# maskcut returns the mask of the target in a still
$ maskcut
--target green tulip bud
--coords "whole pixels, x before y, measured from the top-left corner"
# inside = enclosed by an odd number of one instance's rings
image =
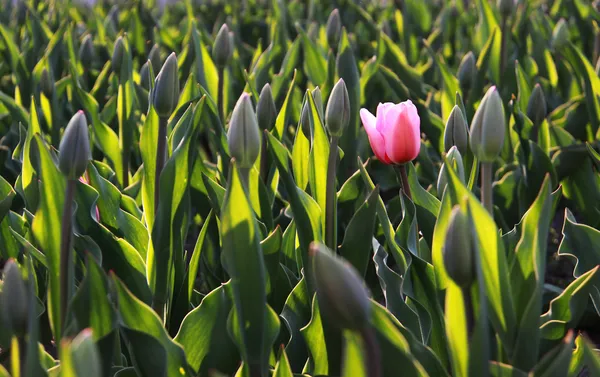
[[[326,28],[326,34],[329,47],[335,51],[337,48],[341,34],[342,24],[340,15],[337,8],[330,13],[327,23]]]
[[[546,117],[547,111],[547,106],[544,94],[542,89],[539,83],[535,85],[535,86],[528,102],[527,109],[527,115],[532,121],[536,125],[540,125]]]
[[[300,125],[303,133],[309,140],[311,136],[310,111],[310,105],[308,99],[306,99],[303,104],[301,112]]]
[[[569,33],[568,26],[565,19],[561,18],[557,23],[554,28],[552,34],[551,45],[553,49],[560,49],[568,42],[569,38]]]
[[[443,258],[446,271],[449,277],[459,286],[464,289],[469,287],[473,282],[475,278],[475,259],[473,247],[473,229],[468,214],[461,210],[460,206],[455,206],[451,212],[445,240],[443,248]]]
[[[477,72],[476,61],[473,52],[469,51],[462,59],[458,69],[458,78],[461,89],[464,95],[473,85],[476,78]]]
[[[159,45],[155,44],[150,51],[148,56],[148,60],[151,62],[153,70],[155,72],[161,68],[162,64],[162,58],[161,60]]]
[[[101,360],[97,346],[93,338],[91,329],[87,328],[80,332],[73,340],[71,344],[71,350],[73,366],[76,376],[98,377],[102,377],[102,367]]]
[[[261,91],[257,105],[256,111],[258,120],[258,124],[262,130],[271,130],[274,126],[276,121],[277,115],[277,111],[275,103],[273,97],[271,87],[268,83],[264,85]]]
[[[507,17],[513,13],[514,12],[515,4],[515,0],[498,0],[497,3],[498,8],[500,12],[503,17]]]
[[[15,335],[22,336],[26,333],[28,321],[28,293],[26,285],[18,266],[13,259],[9,259],[4,267],[4,274],[2,290],[0,297],[3,318],[5,323]]]
[[[88,33],[84,38],[80,47],[78,56],[80,61],[84,68],[88,69],[87,68],[91,67],[94,61],[95,53],[92,36]]]
[[[167,118],[171,115],[178,103],[180,91],[178,72],[178,62],[175,53],[172,53],[165,62],[155,80],[155,85],[153,95],[153,105],[159,117]]]
[[[470,143],[471,149],[476,157],[482,162],[492,162],[500,153],[503,147],[505,135],[505,116],[502,101],[496,87],[492,86],[486,93],[479,106],[473,118],[470,133]]]
[[[466,154],[469,140],[468,139],[468,127],[462,111],[459,106],[455,105],[452,110],[446,123],[444,134],[444,149],[448,152],[452,146],[456,146],[461,154]]]
[[[119,22],[119,10],[117,5],[113,5],[109,11],[107,18],[112,26],[113,26],[115,31],[118,30]]]
[[[371,305],[367,289],[363,281],[354,267],[342,258],[335,255],[324,245],[314,242],[310,246],[309,254],[312,261],[313,275],[319,306],[322,314],[342,329],[359,330],[368,325],[371,312]]]
[[[261,136],[256,115],[254,111],[249,93],[242,93],[235,106],[231,117],[227,137],[230,154],[236,161],[241,168],[251,168],[258,157],[261,147]]]
[[[43,68],[43,69],[40,76],[40,88],[42,92],[47,98],[51,98],[53,96],[54,88],[54,81],[52,77],[51,78],[51,73],[45,68]]]
[[[149,73],[148,62],[147,62],[141,67],[140,72],[140,85],[147,91],[151,90],[150,89],[150,78]]]
[[[61,171],[67,179],[78,179],[86,170],[90,157],[90,150],[87,121],[83,111],[79,110],[70,120],[65,130],[59,146],[59,167]]]
[[[233,45],[232,36],[230,36],[230,32],[227,24],[223,24],[218,33],[214,41],[212,53],[213,59],[216,65],[221,68],[225,67],[229,62],[232,57],[233,53]]]
[[[114,74],[120,75],[122,65],[126,55],[125,47],[123,37],[120,36],[116,41],[113,50],[112,58],[111,61]]]
[[[457,174],[461,182],[465,183],[465,174],[463,162],[462,157],[460,152],[456,146],[452,146],[448,152],[446,156],[446,162],[442,166],[438,177],[437,186],[437,191],[440,198],[443,193],[448,181],[446,170],[447,168],[447,164],[449,164]]]
[[[320,89],[318,86],[313,89],[311,93],[313,97],[314,102],[318,112],[321,119],[324,119],[323,112],[323,103],[322,94]]]
[[[331,93],[327,104],[325,116],[326,124],[329,131],[332,136],[341,136],[344,129],[348,126],[350,119],[350,108],[349,97],[344,80],[340,78],[334,87]]]

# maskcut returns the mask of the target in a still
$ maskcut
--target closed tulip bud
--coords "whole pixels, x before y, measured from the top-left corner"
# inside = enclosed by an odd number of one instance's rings
[[[319,87],[314,88],[311,93],[316,107],[318,112],[321,119],[324,119],[323,110],[323,102],[322,95],[321,91]]]
[[[87,34],[84,38],[80,47],[79,52],[79,59],[84,68],[87,69],[92,66],[93,62],[94,62],[95,52],[92,38],[90,34]]]
[[[330,13],[327,23],[326,28],[326,34],[329,47],[334,50],[337,48],[341,34],[342,25],[340,15],[337,8]]]
[[[529,99],[527,107],[527,115],[532,121],[536,125],[541,124],[546,116],[547,110],[547,106],[544,94],[540,84],[536,84]]]
[[[47,98],[51,98],[53,94],[54,90],[54,81],[49,71],[45,68],[43,68],[43,69],[40,76],[40,88],[42,92]]]
[[[59,146],[59,167],[61,171],[67,179],[77,179],[85,172],[90,158],[90,149],[88,133],[88,126],[84,112],[80,110],[70,120],[65,130]]]
[[[172,53],[165,62],[155,80],[155,84],[153,98],[153,105],[159,117],[167,118],[171,115],[178,103],[180,91],[178,72],[178,64],[176,54]]]
[[[477,71],[476,62],[473,52],[469,51],[462,59],[458,69],[458,78],[461,89],[463,93],[471,89],[476,78]]]
[[[449,277],[459,286],[464,289],[469,287],[473,282],[475,278],[475,259],[473,247],[473,229],[468,214],[463,211],[459,206],[455,206],[451,212],[445,240],[443,248],[443,258],[446,271]]]
[[[371,312],[371,305],[368,292],[363,281],[354,267],[340,257],[333,254],[328,248],[321,244],[312,242],[309,253],[312,261],[314,281],[319,305],[322,314],[328,318],[331,322],[342,329],[359,330],[368,325]]]
[[[310,139],[311,135],[310,114],[310,105],[308,101],[309,100],[305,100],[303,105],[301,113],[300,125],[302,129],[303,135]]]
[[[2,313],[6,325],[10,327],[11,331],[18,336],[22,336],[26,333],[28,320],[28,291],[18,266],[13,259],[9,259],[4,267],[4,273],[2,291],[0,294]]]
[[[71,344],[71,350],[73,366],[77,376],[98,377],[102,376],[101,360],[97,346],[93,338],[91,329],[87,328],[80,332],[73,340]]]
[[[212,54],[213,59],[216,65],[221,68],[225,67],[229,62],[233,54],[233,47],[232,38],[227,24],[223,24],[218,33],[214,41],[213,47]]]
[[[149,91],[150,89],[150,81],[148,63],[147,61],[141,68],[140,71],[140,84],[145,90]]]
[[[326,124],[329,131],[332,136],[341,136],[344,129],[348,126],[350,118],[350,108],[349,97],[345,83],[343,79],[339,79],[335,85],[331,93],[327,104],[325,116]]]
[[[505,134],[505,116],[502,101],[496,87],[492,86],[486,93],[479,106],[473,118],[470,133],[470,143],[471,149],[476,157],[482,162],[492,162],[500,153],[503,147]]]
[[[277,115],[277,111],[275,103],[273,97],[271,87],[267,82],[262,89],[258,101],[256,110],[258,122],[259,127],[264,130],[271,130],[274,126],[276,121]]]
[[[437,191],[440,198],[443,193],[448,181],[446,169],[447,169],[447,164],[450,165],[457,174],[459,179],[464,183],[465,181],[465,175],[463,162],[461,154],[456,146],[452,146],[448,152],[446,156],[446,162],[442,166],[438,177],[437,186]]]
[[[444,149],[448,152],[452,146],[456,146],[461,154],[466,154],[468,146],[468,127],[462,111],[459,106],[455,105],[452,110],[446,123],[444,134]]]
[[[250,96],[248,93],[243,93],[235,105],[231,118],[227,136],[230,155],[236,159],[239,167],[244,168],[251,168],[259,155],[261,147],[261,137],[256,116],[254,112]]]
[[[117,75],[120,75],[122,65],[126,55],[124,42],[123,37],[119,37],[116,41],[114,47],[111,61],[113,70]]]
[[[119,22],[119,10],[117,5],[113,5],[110,10],[107,16],[107,18],[110,22],[110,23],[114,28],[114,30],[118,30]]]
[[[561,18],[557,23],[554,28],[552,35],[551,46],[555,49],[559,49],[568,43],[569,35],[568,26],[565,19]]]
[[[503,17],[507,17],[513,13],[514,11],[515,4],[515,0],[498,0],[497,3],[498,8],[500,12]]]
[[[148,56],[148,60],[151,62],[153,70],[155,72],[161,68],[162,64],[162,60],[160,56],[160,51],[159,47],[156,43],[150,51]]]

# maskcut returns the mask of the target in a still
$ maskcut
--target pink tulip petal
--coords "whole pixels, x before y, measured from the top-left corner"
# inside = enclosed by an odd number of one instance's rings
[[[375,155],[382,161],[387,164],[391,163],[385,152],[385,143],[383,137],[376,127],[377,121],[374,115],[366,109],[361,109],[360,114],[363,125],[367,133],[371,147]]]
[[[385,129],[389,124],[387,120],[387,114],[390,109],[394,106],[394,104],[390,102],[386,102],[388,103],[380,103],[377,108],[377,116],[376,114],[377,121],[376,126],[377,130],[381,133],[383,133]]]
[[[387,156],[395,163],[400,164],[411,161],[418,156],[420,148],[420,120],[412,102],[408,101],[395,106],[390,115],[390,120],[395,118],[395,124],[387,126],[383,135],[385,142]]]

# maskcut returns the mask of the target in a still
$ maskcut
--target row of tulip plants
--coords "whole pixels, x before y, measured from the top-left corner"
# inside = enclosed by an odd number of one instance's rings
[[[0,10],[0,258],[3,272],[0,287],[0,376],[65,377],[299,376],[566,377],[600,376],[600,357],[595,349],[600,331],[600,58],[600,1],[569,0],[523,0],[285,1],[281,0],[211,1],[76,1],[2,0]]]

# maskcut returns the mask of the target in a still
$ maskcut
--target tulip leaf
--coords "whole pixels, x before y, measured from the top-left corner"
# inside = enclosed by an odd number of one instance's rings
[[[286,352],[290,357],[290,363],[293,370],[301,370],[304,366],[308,357],[307,346],[301,331],[311,320],[311,307],[312,302],[309,297],[305,276],[301,278],[289,295],[282,310],[281,317],[286,326],[287,330],[290,335],[290,339],[286,346]]]
[[[292,165],[295,181],[299,188],[306,190],[309,179],[309,166],[310,144],[309,139],[304,134],[301,127],[297,127],[296,133],[292,150]]]
[[[364,344],[360,336],[355,332],[347,330],[343,332],[344,344],[344,354],[342,362],[342,377],[368,377],[368,373],[365,369],[366,362],[368,361],[364,352]]]
[[[280,357],[277,363],[274,368],[273,377],[293,377],[293,375],[290,363],[284,348],[282,347]]]
[[[327,78],[326,60],[321,54],[314,43],[308,36],[302,28],[298,27],[297,29],[302,39],[302,43],[304,56],[304,69],[313,85],[318,86],[323,85]]]
[[[287,126],[288,119],[291,106],[290,102],[292,97],[295,86],[296,76],[296,70],[294,70],[294,74],[284,101],[278,113],[274,129],[277,139],[281,140],[282,139]]]
[[[477,32],[475,33],[476,43],[483,49],[484,44],[483,41],[489,41],[490,36],[494,34],[496,29],[501,29],[488,1],[482,0],[477,0],[477,5],[479,16],[479,23],[477,27]],[[494,82],[499,83],[499,81],[504,72],[500,72],[500,52],[501,38],[494,38],[493,41],[490,52],[490,57],[492,60],[492,64],[488,65],[489,72],[491,77]]]
[[[574,339],[574,334],[570,331],[561,343],[547,353],[542,358],[529,374],[532,377],[559,377],[566,376],[569,370],[573,351]]]
[[[206,237],[208,232],[209,225],[213,218],[213,211],[211,210],[208,215],[205,219],[197,239],[190,261],[187,274],[188,282],[188,301],[191,302],[198,271],[200,267],[200,263],[203,249],[208,241],[207,241]]]

